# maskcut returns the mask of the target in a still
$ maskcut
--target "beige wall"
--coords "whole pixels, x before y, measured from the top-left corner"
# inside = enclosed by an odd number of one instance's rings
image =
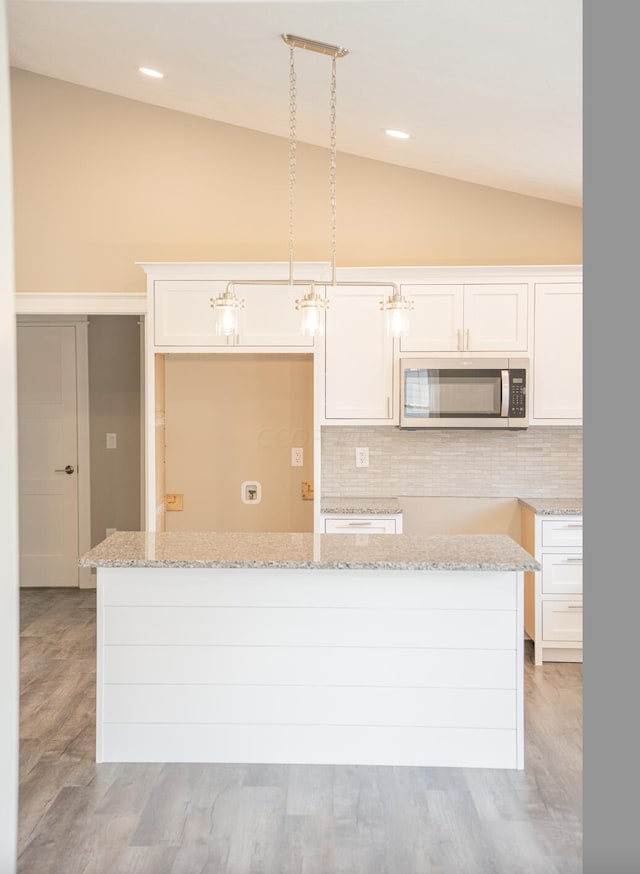
[[[89,322],[90,459],[91,467],[91,537],[93,546],[105,538],[107,527],[125,531],[140,530],[141,467],[140,462],[141,437],[140,350],[140,331],[137,316],[91,316]],[[106,448],[106,433],[117,433],[117,448],[111,451]]]
[[[12,76],[17,291],[139,292],[145,289],[144,274],[134,261],[253,260],[287,261],[287,230],[288,140],[157,107],[14,69]],[[399,265],[581,264],[582,210],[341,153],[338,157],[338,266]],[[295,260],[328,260],[330,256],[327,149],[300,145],[299,152]]]
[[[521,508],[516,498],[439,497],[401,497],[400,502],[403,512],[403,533],[432,535],[439,534],[507,534],[517,541],[521,540]]]
[[[311,356],[249,355],[165,356],[166,492],[184,494],[184,510],[166,512],[166,531],[313,531],[313,502],[301,499],[301,482],[313,482],[313,364]],[[260,504],[248,505],[241,502],[241,483],[255,479],[261,483],[262,497]],[[303,447],[304,466],[291,468],[291,447]]]

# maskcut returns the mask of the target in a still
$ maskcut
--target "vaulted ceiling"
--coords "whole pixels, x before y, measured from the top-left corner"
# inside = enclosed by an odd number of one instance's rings
[[[337,146],[340,151],[572,205],[582,203],[581,129],[582,125],[582,5],[580,0],[386,0],[282,2],[62,2],[55,0],[9,0],[8,9],[11,64],[15,67],[145,102],[281,136],[289,136],[289,50],[280,37],[283,32],[346,47],[350,54],[337,60]],[[302,141],[322,146],[329,145],[329,57],[296,49],[297,95],[297,136]],[[164,79],[145,78],[136,69],[142,65],[164,72]],[[410,132],[409,140],[394,140],[383,133],[387,127]]]

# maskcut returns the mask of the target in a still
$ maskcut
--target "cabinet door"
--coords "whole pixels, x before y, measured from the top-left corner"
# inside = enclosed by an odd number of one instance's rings
[[[463,285],[445,285],[410,285],[402,286],[402,293],[415,302],[409,317],[409,329],[407,335],[400,340],[400,352],[437,351],[462,351],[463,305]]]
[[[570,641],[581,642],[583,638],[583,610],[581,601],[549,600],[542,601],[542,636],[545,641]]]
[[[155,345],[160,346],[203,346],[276,347],[280,348],[313,346],[313,337],[303,337],[300,327],[300,314],[295,308],[295,300],[303,295],[307,289],[300,286],[293,288],[285,283],[281,286],[237,285],[234,290],[238,297],[245,300],[245,307],[240,311],[238,340],[216,335],[214,315],[210,300],[226,289],[227,281],[189,280],[155,281],[154,307]]]
[[[534,316],[533,419],[573,419],[579,421],[582,417],[582,283],[542,283],[535,286]]]
[[[473,284],[464,286],[464,351],[504,351],[523,352],[527,351],[527,310],[528,288],[526,283],[509,284],[501,283],[498,284]]]
[[[225,290],[225,281],[177,280],[167,280],[154,282],[154,337],[156,346],[179,346],[183,345],[206,346],[227,346],[227,337],[215,335],[214,313],[209,300]]]
[[[313,337],[303,336],[301,329],[301,314],[295,307],[295,301],[303,296],[310,289],[302,286],[292,287],[285,283],[281,286],[240,285],[236,287],[236,294],[245,300],[245,307],[241,310],[239,329],[239,346],[268,346],[289,347],[313,346],[314,341]],[[316,292],[321,293],[322,289],[316,286]]]
[[[573,594],[582,595],[583,581],[582,555],[575,553],[554,553],[546,552],[541,557],[542,570],[541,574],[542,582],[542,593],[547,594]]]
[[[383,316],[379,305],[384,293],[379,288],[363,287],[327,289],[329,304],[326,314],[325,359],[325,415],[327,419],[366,419],[390,422],[393,417],[393,339],[386,335]]]

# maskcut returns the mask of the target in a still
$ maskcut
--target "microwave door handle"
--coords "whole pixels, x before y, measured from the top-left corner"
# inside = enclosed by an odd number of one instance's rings
[[[509,397],[510,393],[509,374],[509,370],[503,369],[501,372],[502,397],[501,412],[500,413],[501,417],[508,417],[509,409]]]

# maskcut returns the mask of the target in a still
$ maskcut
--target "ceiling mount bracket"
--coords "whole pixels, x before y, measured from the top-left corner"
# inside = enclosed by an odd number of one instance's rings
[[[349,53],[349,50],[345,48],[312,40],[289,34],[281,34],[282,38],[287,45],[308,50],[317,52],[331,56],[336,58],[343,57]]]

